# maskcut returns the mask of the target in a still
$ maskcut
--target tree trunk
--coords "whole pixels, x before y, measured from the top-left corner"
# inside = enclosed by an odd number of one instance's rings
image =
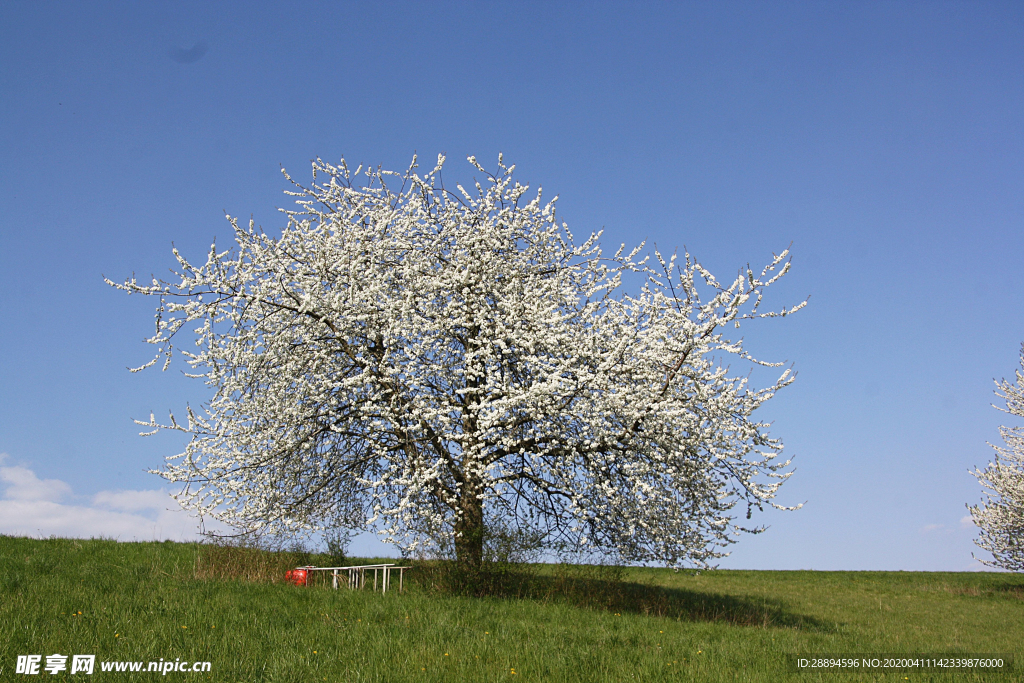
[[[457,563],[462,567],[471,571],[479,570],[482,564],[483,556],[484,525],[482,500],[478,498],[479,486],[471,486],[467,485],[463,487],[460,503],[460,517],[455,528],[456,535],[455,544]]]

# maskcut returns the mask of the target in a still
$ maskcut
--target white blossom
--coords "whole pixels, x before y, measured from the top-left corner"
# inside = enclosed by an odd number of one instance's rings
[[[788,249],[757,273],[746,267],[725,287],[690,255],[643,254],[645,244],[604,255],[596,232],[578,245],[567,225],[556,220],[555,204],[515,181],[500,155],[497,175],[488,174],[473,156],[468,161],[487,177],[472,189],[443,187],[441,155],[435,167],[421,178],[415,160],[403,174],[313,162],[313,184],[289,192],[297,201],[279,238],[229,216],[238,248],[222,251],[211,245],[205,264],[193,265],[176,250],[179,282],[108,282],[121,290],[160,297],[153,343],[167,368],[177,334],[195,333],[195,349],[178,351],[214,394],[201,411],[187,410],[187,422],[143,422],[150,430],[173,429],[193,435],[184,453],[169,458],[163,477],[182,484],[181,504],[245,530],[283,531],[341,526],[375,528],[408,552],[426,544],[453,544],[460,558],[479,562],[481,535],[493,523],[532,531],[550,544],[583,544],[626,560],[705,565],[736,539],[735,506],[772,507],[780,484],[793,473],[779,457],[783,446],[752,413],[795,377],[788,368],[767,388],[751,388],[748,376],[732,375],[722,360],[732,355],[772,368],[748,355],[741,340],[725,338],[730,322],[788,315],[807,303],[769,313],[759,310],[764,290],[789,271]]]
[[[995,458],[984,470],[975,469],[973,473],[985,489],[986,498],[982,505],[968,506],[974,522],[981,529],[976,544],[993,555],[993,560],[980,560],[985,564],[1014,571],[1024,571],[1024,428],[1000,426],[1000,432],[1006,447],[994,446]],[[997,382],[997,396],[1005,400],[1006,408],[1000,410],[1019,417],[1024,417],[1024,373],[1019,368],[1016,372],[1017,383],[1013,384],[1004,379]],[[1022,346],[1021,364],[1024,369],[1024,346]]]

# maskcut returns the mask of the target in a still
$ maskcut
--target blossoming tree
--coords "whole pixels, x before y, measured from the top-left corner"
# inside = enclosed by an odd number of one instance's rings
[[[187,422],[139,423],[193,435],[184,453],[170,458],[162,476],[182,484],[181,503],[243,530],[281,531],[332,527],[375,528],[406,551],[447,543],[463,563],[480,565],[486,530],[496,523],[527,532],[551,545],[569,543],[630,560],[705,565],[736,539],[735,505],[763,509],[792,471],[779,457],[782,446],[751,414],[794,378],[788,369],[771,385],[757,390],[721,363],[730,355],[760,364],[724,332],[744,320],[788,315],[805,304],[771,312],[760,311],[763,291],[789,270],[788,251],[779,254],[759,273],[746,268],[726,287],[686,253],[682,259],[621,248],[605,255],[594,233],[579,244],[539,191],[531,198],[500,158],[496,175],[469,159],[484,178],[471,189],[443,187],[441,155],[434,169],[420,177],[415,160],[405,174],[314,162],[312,185],[288,193],[298,199],[279,238],[231,220],[238,249],[219,252],[214,244],[204,264],[195,266],[176,251],[179,281],[108,283],[125,291],[160,297],[153,343],[166,370],[176,337],[195,331],[196,351],[180,351],[214,394],[201,411],[189,409]],[[636,281],[631,293],[622,278]]]
[[[980,530],[980,536],[976,541],[978,546],[993,554],[993,561],[981,560],[986,564],[1014,571],[1024,571],[1024,428],[1000,426],[1000,432],[1006,447],[992,446],[996,452],[995,460],[983,470],[976,469],[973,473],[986,489],[987,499],[983,505],[969,506],[973,520]],[[997,395],[1007,403],[1004,412],[1024,418],[1024,372],[1016,370],[1017,383],[1013,385],[1004,379],[997,383]],[[1024,369],[1024,346],[1022,346],[1021,364]]]

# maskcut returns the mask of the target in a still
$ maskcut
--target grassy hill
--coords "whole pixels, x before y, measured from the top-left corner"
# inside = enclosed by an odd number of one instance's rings
[[[280,581],[284,568],[298,564],[325,564],[325,558],[170,543],[132,543],[0,537],[0,680],[235,681],[314,682],[593,681],[926,681],[1020,680],[1024,675],[1024,575],[989,573],[716,571],[696,575],[668,570],[545,566],[499,577],[484,597],[452,593],[438,564],[413,566],[405,594],[295,587]],[[1017,657],[1015,674],[909,672],[824,674],[793,672],[787,656],[796,653],[1011,654]],[[16,675],[17,655],[56,655],[96,654],[95,674]],[[210,661],[208,672],[102,672],[100,662],[159,661]]]

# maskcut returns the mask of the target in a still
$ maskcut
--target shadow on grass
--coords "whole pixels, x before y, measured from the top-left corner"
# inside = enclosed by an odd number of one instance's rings
[[[581,608],[605,611],[617,614],[631,613],[697,622],[724,622],[737,625],[767,628],[790,628],[819,632],[833,632],[838,626],[813,617],[793,613],[787,609],[782,601],[768,598],[754,599],[723,594],[637,583],[623,580],[621,567],[584,567],[556,568],[554,575],[542,575],[537,572],[518,568],[485,571],[470,577],[443,563],[416,563],[415,582],[430,590],[444,593],[565,603]]]
[[[994,587],[994,592],[1002,597],[1014,598],[1018,600],[1024,600],[1024,585],[1017,583],[1015,584],[1001,584]]]
[[[984,585],[973,585],[951,584],[946,583],[930,589],[941,591],[953,595],[961,595],[961,596],[1024,600],[1024,584],[1018,583],[999,583]]]
[[[638,614],[698,622],[724,622],[737,625],[767,628],[791,628],[819,632],[833,632],[837,625],[789,611],[782,601],[769,598],[751,598],[626,581],[624,568],[615,566],[577,565],[546,566],[514,564],[492,564],[477,572],[462,571],[453,561],[414,561],[413,570],[406,578],[410,584],[428,593],[530,600],[548,603],[560,603],[618,614]],[[307,565],[330,566],[342,559],[301,551],[271,551],[248,547],[203,544],[199,547],[194,570],[194,578],[283,583],[285,571],[294,567]],[[329,585],[329,577],[325,574],[312,578],[311,587]],[[365,564],[362,560],[349,563]]]

